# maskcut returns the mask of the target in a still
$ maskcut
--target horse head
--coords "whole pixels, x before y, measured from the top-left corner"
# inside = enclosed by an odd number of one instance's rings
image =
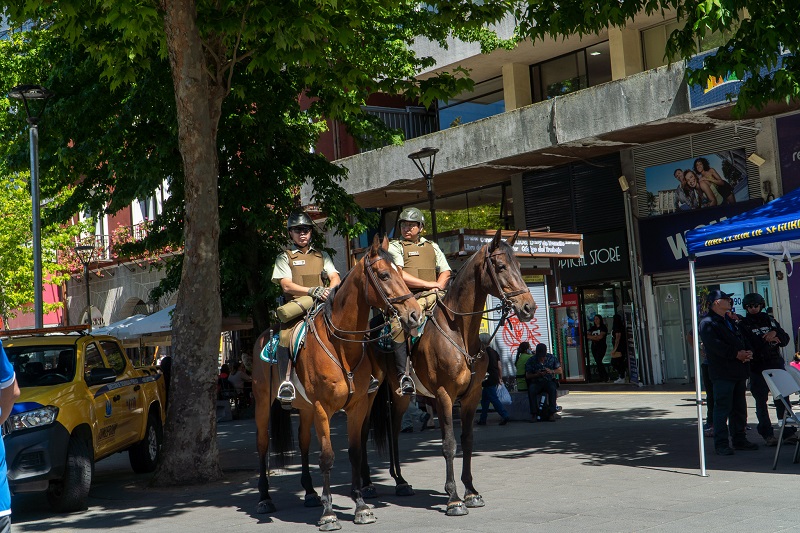
[[[400,271],[393,261],[388,251],[389,242],[386,236],[381,240],[376,234],[373,242],[363,260],[366,275],[369,281],[367,299],[371,307],[382,310],[387,319],[396,316],[405,332],[413,336],[418,336],[418,329],[421,325],[422,313],[420,306],[404,282]]]
[[[504,304],[508,302],[521,322],[529,322],[533,317],[537,306],[522,277],[519,262],[514,253],[513,245],[517,237],[517,232],[505,242],[501,238],[501,230],[498,230],[491,242],[486,246],[485,259],[485,270],[488,274],[489,279],[487,288],[489,293],[502,300]],[[488,282],[484,280],[484,284]]]

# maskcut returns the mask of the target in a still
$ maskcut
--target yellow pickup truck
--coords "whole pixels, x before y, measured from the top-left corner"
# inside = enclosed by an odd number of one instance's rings
[[[12,336],[3,340],[6,353],[15,370],[21,394],[2,430],[5,444],[9,483],[12,493],[47,491],[48,502],[55,511],[65,512],[86,509],[95,462],[117,452],[128,451],[131,466],[135,472],[153,472],[159,458],[165,414],[165,379],[156,367],[135,368],[117,339],[103,335],[57,333],[37,336]]]

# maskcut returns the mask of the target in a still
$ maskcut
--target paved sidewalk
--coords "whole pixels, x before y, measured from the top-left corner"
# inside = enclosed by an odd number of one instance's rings
[[[396,497],[383,460],[370,448],[370,458],[381,467],[375,473],[382,496],[371,502],[379,522],[364,526],[354,526],[343,415],[334,417],[334,443],[338,451],[334,468],[334,505],[345,531],[493,532],[568,531],[775,531],[796,529],[796,512],[791,496],[797,487],[800,464],[791,464],[792,446],[783,450],[777,473],[770,470],[774,447],[723,457],[707,454],[708,477],[700,478],[693,393],[639,390],[628,392],[575,391],[560,399],[564,419],[554,423],[513,423],[500,427],[497,415],[491,415],[487,426],[477,427],[473,471],[475,484],[488,504],[464,517],[445,517],[444,468],[438,430],[401,434],[401,453],[405,460],[403,473],[416,490],[415,497]],[[133,475],[124,453],[98,463],[88,512],[59,516],[49,512],[43,495],[20,495],[13,499],[13,531],[63,532],[112,529],[116,532],[167,531],[174,533],[205,531],[280,532],[315,531],[321,510],[303,508],[298,465],[272,475],[273,499],[280,510],[272,515],[254,515],[258,498],[254,423],[251,419],[221,423],[219,429],[225,480],[211,485],[177,489],[149,489],[147,476]],[[755,415],[751,404],[749,420],[754,428]],[[312,472],[318,487],[321,480],[315,467]],[[753,430],[750,439],[762,443]]]

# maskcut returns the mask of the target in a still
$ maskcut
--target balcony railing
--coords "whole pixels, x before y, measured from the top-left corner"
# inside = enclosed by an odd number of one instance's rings
[[[367,113],[377,116],[390,128],[402,130],[406,140],[435,132],[439,130],[436,112],[430,112],[425,107],[408,106],[404,108],[396,108],[373,106],[367,106],[362,109]]]

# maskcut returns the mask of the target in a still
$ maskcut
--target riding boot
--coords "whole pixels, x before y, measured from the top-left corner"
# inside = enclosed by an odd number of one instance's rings
[[[291,409],[291,405],[296,396],[295,388],[290,379],[291,365],[288,347],[279,346],[276,354],[278,361],[278,367],[279,375],[283,380],[278,389],[277,397],[284,409]]]
[[[416,392],[414,383],[412,378],[410,377],[409,360],[406,343],[404,342],[393,342],[393,349],[395,356],[395,363],[400,386],[398,392],[403,395],[412,395]]]

